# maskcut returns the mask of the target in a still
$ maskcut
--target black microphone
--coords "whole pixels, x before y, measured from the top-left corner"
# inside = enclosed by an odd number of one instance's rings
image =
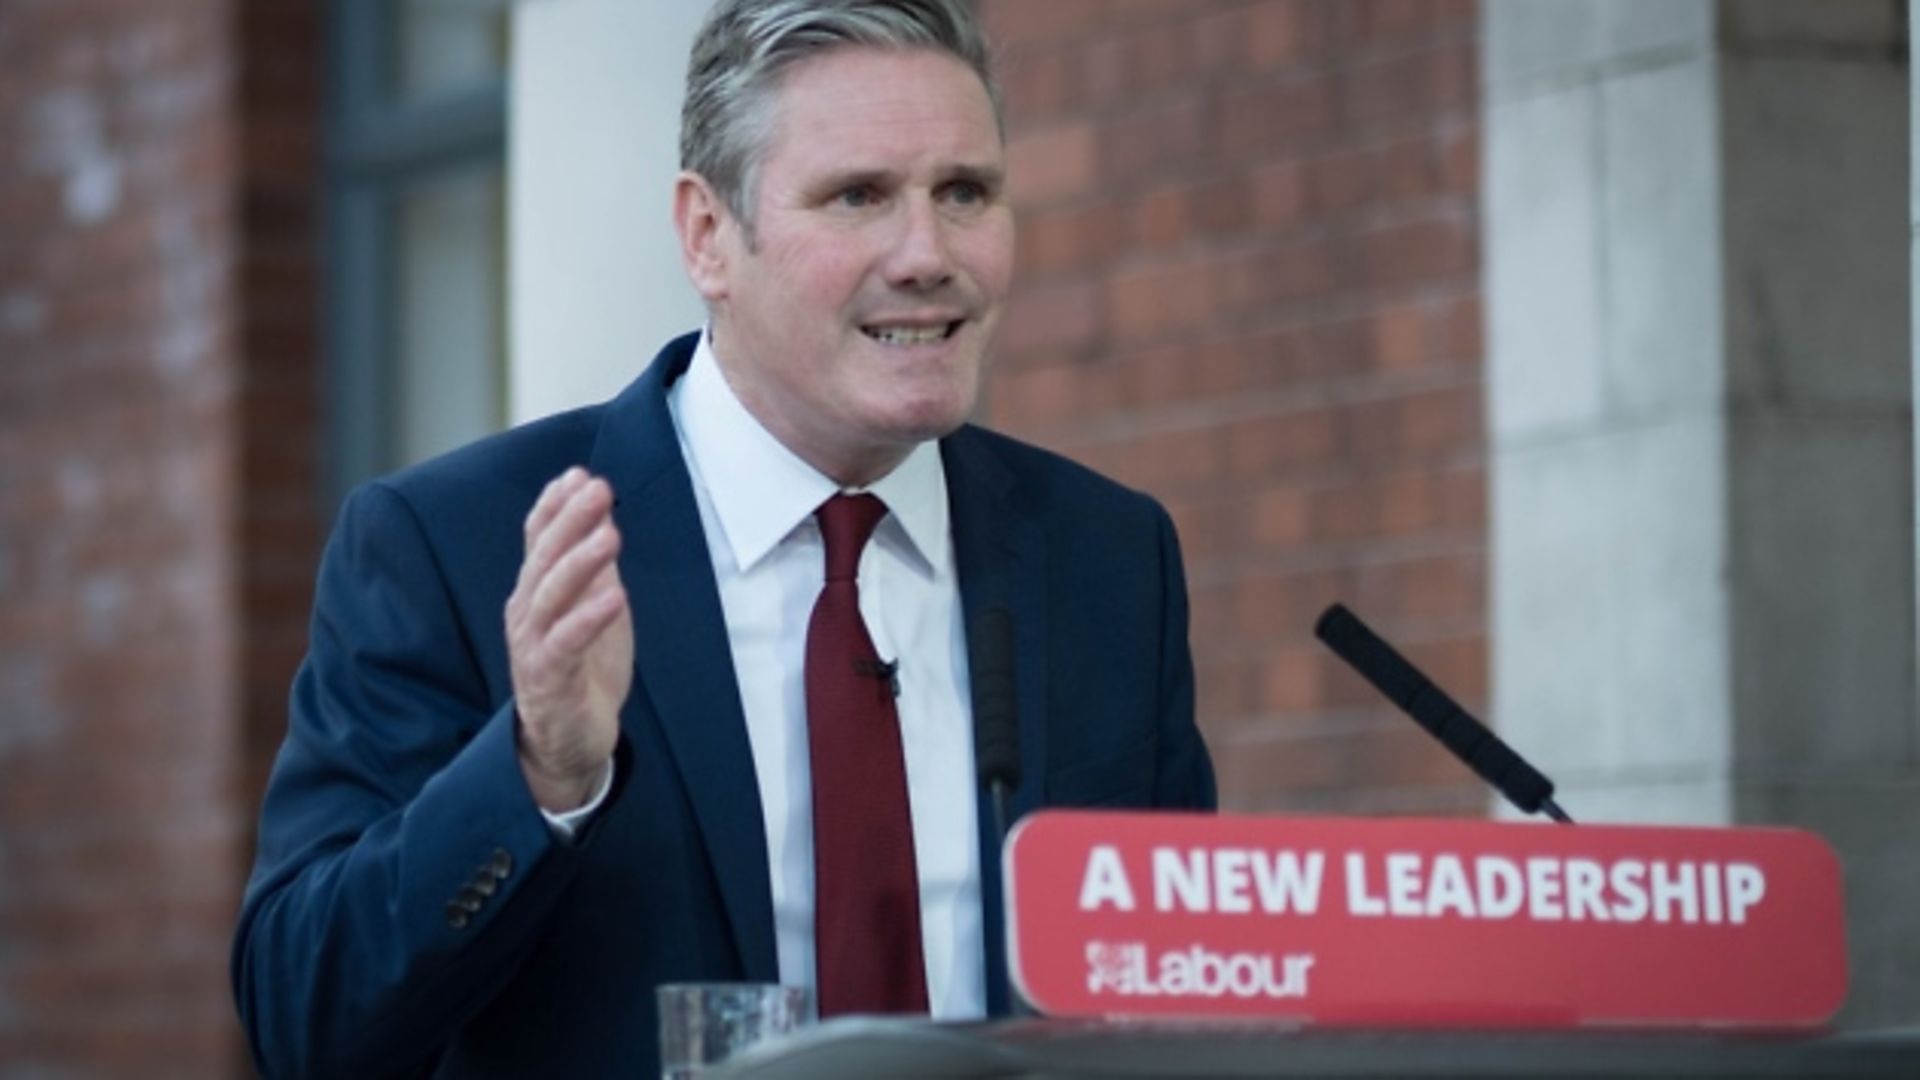
[[[1008,793],[1019,785],[1021,771],[1015,672],[1014,626],[1009,610],[996,606],[980,611],[972,624],[970,665],[975,733],[976,762],[979,779],[991,795],[998,844],[1004,844],[1006,833],[1006,801]]]
[[[1434,684],[1344,606],[1336,603],[1326,610],[1315,625],[1316,636],[1375,687],[1525,814],[1544,812],[1557,821],[1571,825],[1572,820],[1553,800],[1554,784]]]
[[[900,663],[898,659],[889,661],[875,658],[870,660],[857,659],[853,661],[855,673],[861,676],[874,678],[880,682],[883,691],[896,699],[900,696],[900,684],[899,677]]]
[[[1003,851],[1006,842],[1008,793],[1019,786],[1021,771],[1017,698],[1014,623],[1006,607],[994,606],[982,610],[972,621],[969,637],[969,662],[972,687],[977,774],[988,791],[992,806],[995,851]],[[1014,1017],[1031,1017],[1034,1012],[1015,987],[1009,986],[1009,1003]]]

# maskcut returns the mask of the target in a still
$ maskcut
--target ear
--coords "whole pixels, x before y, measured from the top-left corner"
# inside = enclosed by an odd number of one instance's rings
[[[729,290],[729,238],[738,229],[729,209],[705,178],[696,173],[683,170],[676,180],[673,204],[674,225],[679,237],[683,261],[690,279],[703,298],[710,303],[725,299]]]

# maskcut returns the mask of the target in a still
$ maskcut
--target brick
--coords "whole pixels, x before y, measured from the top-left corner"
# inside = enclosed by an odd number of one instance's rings
[[[1369,45],[1427,38],[1433,34],[1440,12],[1432,0],[1360,0],[1360,2],[1339,5],[1343,15],[1347,34]]]
[[[1235,626],[1241,641],[1270,641],[1305,644],[1315,622],[1328,606],[1340,599],[1344,590],[1345,574],[1340,570],[1308,569],[1259,576],[1249,575],[1239,581]],[[1322,681],[1316,669],[1305,678],[1313,687],[1318,688]],[[1320,654],[1310,651],[1300,655],[1300,662],[1321,660]],[[1284,677],[1301,676],[1302,672],[1296,663]]]
[[[1444,475],[1431,470],[1417,469],[1389,475],[1381,480],[1376,490],[1380,505],[1379,528],[1382,535],[1389,537],[1416,537],[1437,529],[1441,523],[1441,503],[1444,497]]]
[[[1018,265],[1026,280],[1097,267],[1112,258],[1124,239],[1118,235],[1123,211],[1105,201],[1086,205],[1073,205],[1033,211],[1021,221],[1018,248]]]
[[[1189,171],[1204,145],[1205,121],[1199,98],[1193,94],[1116,118],[1101,140],[1101,166],[1103,175],[1130,184],[1169,174],[1182,174]]]
[[[1406,302],[1385,307],[1374,312],[1369,319],[1369,343],[1372,365],[1375,370],[1388,373],[1415,370],[1425,365],[1431,355],[1429,322],[1425,305],[1417,302]]]
[[[1133,74],[1129,67],[1128,42],[1122,39],[1109,39],[1094,42],[1084,47],[1080,55],[1080,100],[1093,103],[1097,109],[1123,97]]]
[[[1129,410],[1153,409],[1186,399],[1190,394],[1192,367],[1187,361],[1188,349],[1183,343],[1172,344],[1119,353],[1116,377],[1119,384],[1118,404]]]
[[[1048,0],[1044,3],[1034,3],[1029,0],[982,0],[980,7],[981,18],[992,40],[1001,47],[1013,50],[1070,39],[1095,28],[1102,20],[1102,5],[1096,0]]]
[[[1283,790],[1287,791],[1316,790],[1337,786],[1349,772],[1342,760],[1308,739],[1235,739],[1213,748],[1219,781],[1223,787],[1239,791]]]
[[[1376,174],[1375,193],[1381,202],[1405,203],[1431,196],[1442,190],[1440,149],[1431,135],[1423,133],[1410,138],[1396,139],[1377,148],[1370,156],[1370,165]]]
[[[1240,421],[1224,427],[1228,448],[1227,466],[1234,475],[1247,478],[1270,477],[1288,470],[1327,462],[1337,450],[1339,429],[1337,414],[1327,408],[1297,410],[1289,413]]]
[[[1478,384],[1472,386],[1439,390],[1405,399],[1399,404],[1397,421],[1400,425],[1403,449],[1417,457],[1433,456],[1463,449],[1477,444],[1483,437],[1483,394]]]
[[[1209,237],[1237,238],[1245,234],[1254,223],[1254,192],[1248,179],[1239,175],[1228,176],[1206,180],[1192,186],[1191,199],[1195,229]]]
[[[1309,637],[1316,605],[1334,595],[1352,602],[1465,701],[1486,699],[1484,426],[1478,373],[1485,347],[1479,293],[1476,9],[1466,0],[1261,0],[1257,3],[1148,0],[1059,5],[1001,0],[985,7],[990,21],[1013,20],[1007,82],[1022,238],[1022,289],[1094,288],[1101,301],[1089,341],[1078,327],[1007,351],[994,398],[997,414],[1166,501],[1187,542],[1201,724],[1217,753],[1225,806],[1339,812],[1483,813],[1483,790]],[[1036,194],[1019,186],[1022,158],[1049,158]]]
[[[23,114],[53,89],[89,95],[100,106],[102,135],[120,167],[119,201],[100,223],[71,221],[57,180],[32,176],[14,153],[0,155],[0,352],[0,565],[0,693],[8,702],[7,734],[0,737],[0,841],[9,863],[0,911],[0,1059],[38,1075],[136,1075],[159,1061],[182,1075],[228,1075],[241,1057],[222,960],[243,873],[240,844],[259,777],[236,766],[260,742],[242,723],[284,724],[285,678],[299,647],[318,531],[311,523],[317,450],[317,182],[320,56],[312,46],[320,5],[307,0],[240,7],[212,0],[171,4],[164,16],[130,0],[21,7],[5,32],[34,40],[47,62],[0,65],[0,130],[25,142]],[[302,519],[257,515],[251,507],[301,504]]]
[[[1323,705],[1323,684],[1328,668],[1317,648],[1307,644],[1292,648],[1277,648],[1269,652],[1259,678],[1258,707],[1268,712],[1286,713],[1314,710]]]
[[[1452,214],[1394,223],[1369,230],[1361,238],[1360,254],[1363,279],[1370,286],[1389,286],[1456,278],[1472,273],[1477,266],[1477,231],[1471,219]]]
[[[1056,51],[1023,55],[1004,59],[995,71],[1010,125],[1019,130],[1038,121],[1051,119],[1078,102],[1076,70],[1069,57]]]
[[[1439,178],[1442,190],[1451,194],[1471,196],[1480,189],[1480,133],[1477,124],[1447,125],[1437,137],[1439,160]]]
[[[1379,782],[1390,782],[1400,786],[1417,787],[1465,783],[1473,775],[1453,755],[1421,729],[1409,721],[1397,727],[1384,729],[1360,740],[1355,747],[1357,771]]]
[[[1042,288],[1022,289],[1012,297],[999,334],[1000,348],[1009,354],[1041,349],[1073,351],[1090,346],[1097,340],[1101,330],[1101,297],[1096,287],[1089,283],[1071,283]]]
[[[1342,290],[1351,274],[1341,250],[1327,236],[1309,236],[1297,240],[1279,241],[1234,259],[1223,266],[1219,289],[1221,306],[1229,311],[1256,314],[1270,312],[1277,307],[1328,296]]]
[[[1484,610],[1484,588],[1482,559],[1458,554],[1433,556],[1372,564],[1358,571],[1355,587],[1357,596],[1383,618],[1413,621],[1474,614]]]
[[[1308,204],[1308,179],[1302,166],[1295,162],[1288,161],[1259,166],[1246,177],[1253,225],[1264,230],[1274,230],[1294,225],[1302,221]]]
[[[1316,211],[1332,217],[1377,202],[1380,177],[1372,154],[1363,148],[1335,150],[1312,159],[1306,166],[1307,197]]]
[[[1441,352],[1445,359],[1454,364],[1470,364],[1477,369],[1484,354],[1482,297],[1476,292],[1449,300],[1440,314],[1441,329],[1439,333],[1442,346]]]
[[[1254,497],[1249,508],[1251,541],[1259,547],[1289,547],[1304,544],[1311,537],[1311,492],[1306,488],[1287,486],[1264,491]]]
[[[1440,497],[1440,526],[1449,531],[1476,534],[1484,530],[1488,519],[1487,483],[1484,471],[1479,466],[1449,473],[1444,477]]]
[[[1190,361],[1194,369],[1193,385],[1196,396],[1204,398],[1230,398],[1258,387],[1262,372],[1257,365],[1248,362],[1247,349],[1242,343],[1232,340],[1209,342],[1192,351]]]
[[[1345,107],[1343,120],[1361,130],[1373,130],[1406,123],[1412,118],[1439,113],[1447,115],[1469,111],[1477,96],[1474,52],[1469,44],[1449,43],[1410,53],[1392,53],[1378,60],[1349,67],[1343,73],[1340,94]]]
[[[1324,32],[1318,5],[1304,0],[1270,0],[1253,6],[1245,31],[1248,61],[1257,69],[1273,69],[1299,61],[1316,48]]]
[[[1259,661],[1237,658],[1215,659],[1196,652],[1196,686],[1198,710],[1216,726],[1222,726],[1249,713],[1254,707],[1255,695],[1252,691],[1252,676],[1259,672],[1262,666]],[[1212,746],[1217,757],[1219,745],[1215,742]],[[1216,635],[1210,631],[1204,636],[1210,638]],[[1203,636],[1196,628],[1195,637]]]
[[[1310,145],[1329,133],[1334,125],[1333,90],[1323,77],[1307,75],[1230,91],[1220,97],[1213,125],[1213,154],[1223,160],[1238,160],[1283,149]]]
[[[1096,173],[1098,158],[1098,139],[1089,125],[1080,124],[1031,132],[1013,137],[1008,147],[1009,182],[1015,205],[1023,208],[1056,201],[1084,192],[1089,188]]]
[[[1404,650],[1410,661],[1471,712],[1486,720],[1490,686],[1488,640],[1477,619],[1474,628],[1435,638],[1417,638],[1404,644]]]
[[[993,415],[994,425],[1012,431],[1039,433],[1069,421],[1078,414],[1099,411],[1100,403],[1094,396],[1100,383],[1086,376],[1081,365],[1070,363],[1053,363],[1001,376],[997,381]]]
[[[1248,7],[1231,7],[1198,16],[1189,26],[1191,52],[1196,70],[1216,76],[1229,75],[1252,66],[1253,22],[1265,4]]]
[[[1188,490],[1216,479],[1219,472],[1219,451],[1213,431],[1201,428],[1155,433],[1138,437],[1125,444],[1110,448],[1114,459],[1113,474],[1124,483],[1148,490],[1178,491]]]
[[[1194,227],[1189,209],[1188,191],[1181,187],[1167,187],[1150,191],[1133,203],[1128,214],[1128,237],[1132,247],[1149,251],[1162,251],[1177,247],[1188,239]]]
[[[1154,338],[1168,333],[1200,329],[1215,316],[1218,294],[1210,264],[1185,260],[1177,264],[1150,267],[1114,275],[1108,283],[1106,304],[1115,341],[1125,343]]]
[[[1162,501],[1172,518],[1181,541],[1183,557],[1190,564],[1214,558],[1232,545],[1230,523],[1215,499],[1187,491],[1169,490]]]

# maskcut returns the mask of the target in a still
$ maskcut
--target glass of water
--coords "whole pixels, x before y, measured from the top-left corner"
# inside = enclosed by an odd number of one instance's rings
[[[657,988],[662,1080],[695,1080],[707,1070],[748,1047],[795,1030],[814,1021],[813,995],[807,988],[755,983],[666,984]]]

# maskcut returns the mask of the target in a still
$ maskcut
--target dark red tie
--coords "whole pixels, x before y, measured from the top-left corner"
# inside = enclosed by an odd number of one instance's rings
[[[859,610],[856,573],[862,550],[887,508],[877,497],[834,495],[816,511],[825,546],[826,579],[808,625],[805,677],[812,780],[818,1004],[822,1018],[849,1013],[924,1013],[928,1011],[915,854],[900,730],[892,689],[892,671],[880,661]]]

